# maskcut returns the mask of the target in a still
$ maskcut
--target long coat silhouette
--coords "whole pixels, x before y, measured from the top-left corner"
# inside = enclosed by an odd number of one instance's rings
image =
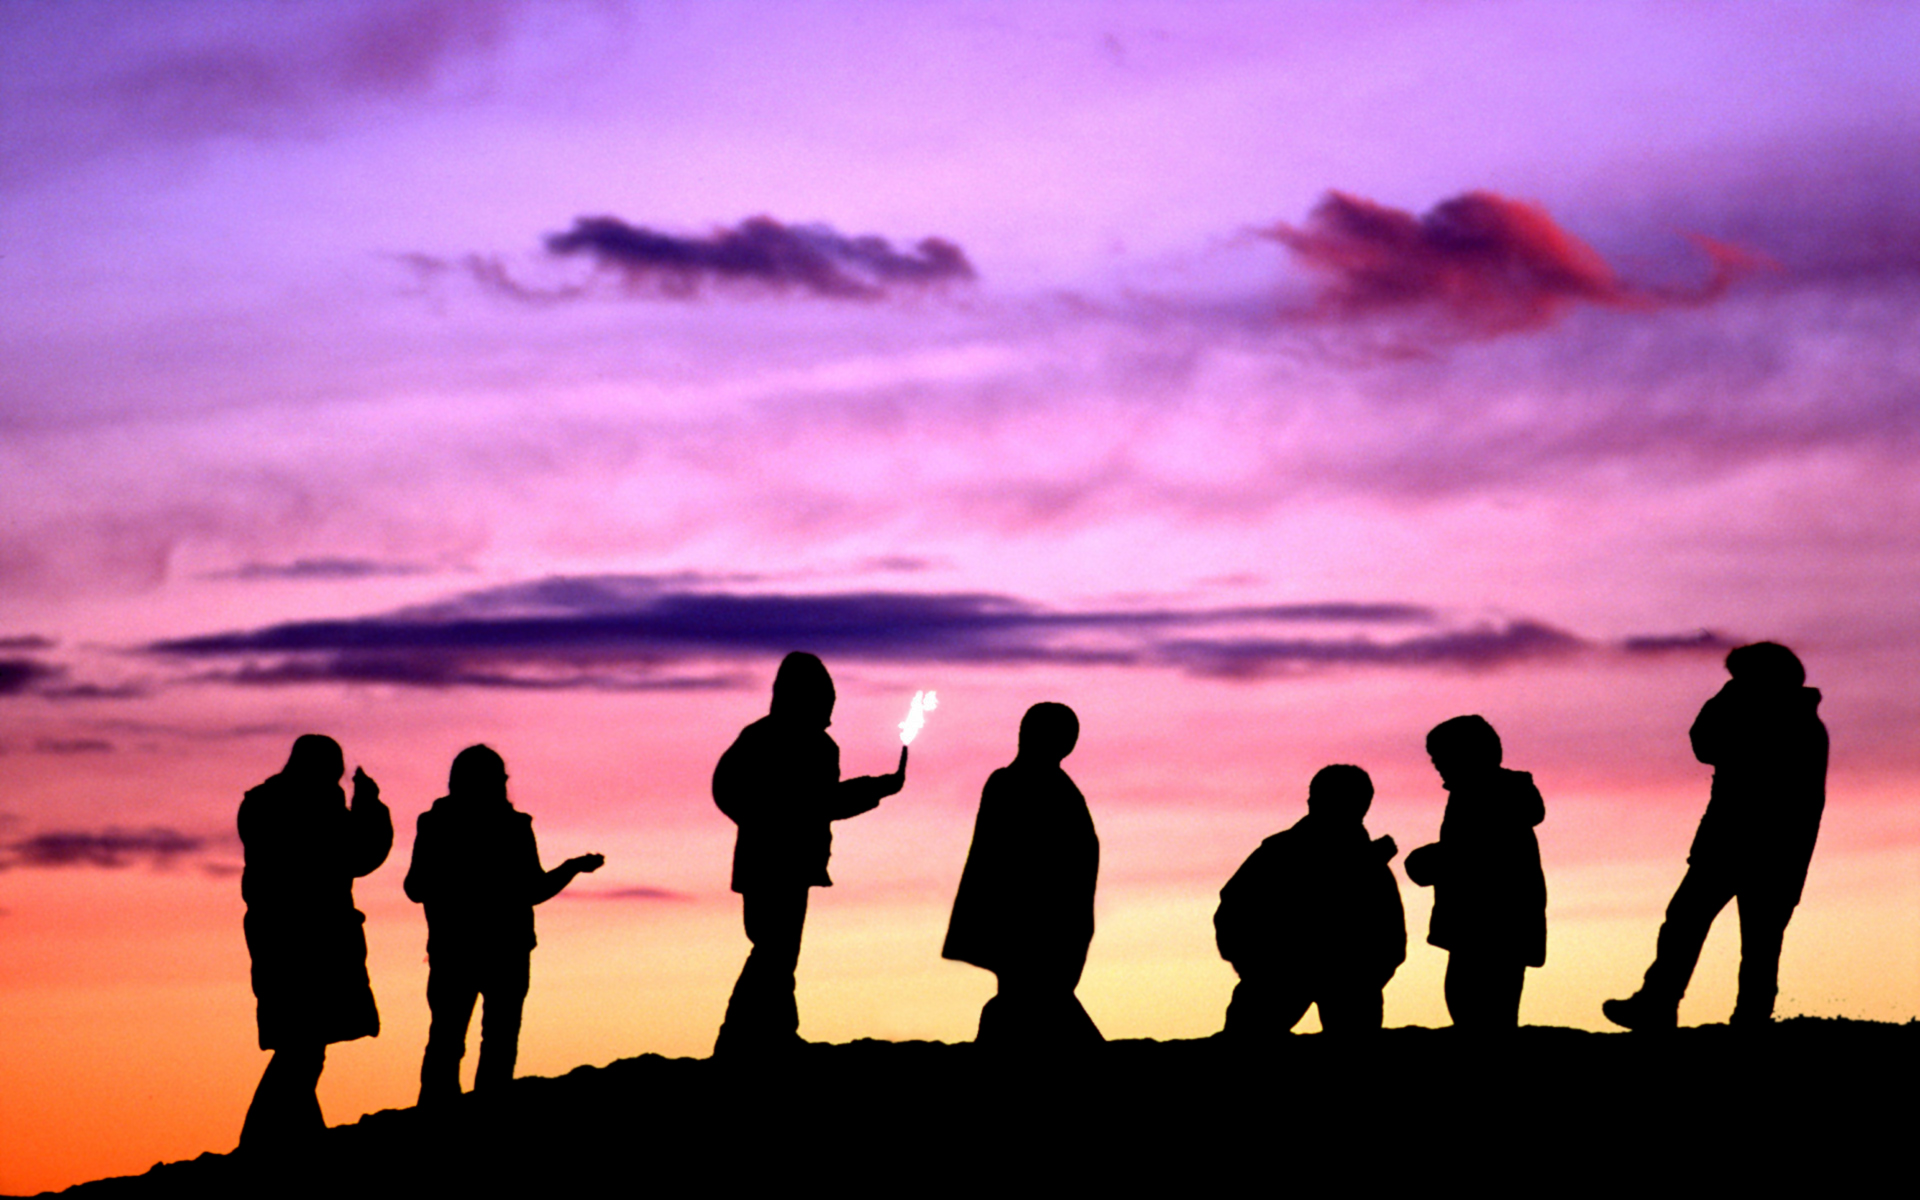
[[[1420,882],[1432,884],[1435,894],[1428,935],[1429,944],[1446,949],[1496,955],[1534,968],[1544,964],[1546,949],[1546,887],[1535,828],[1545,819],[1544,800],[1529,773],[1499,767],[1477,782],[1450,791],[1437,844],[1420,849]],[[1410,874],[1416,869],[1411,854],[1408,864]]]
[[[1094,905],[1100,846],[1085,798],[1059,763],[1077,739],[1078,720],[1066,705],[1047,703],[1033,706],[1022,723],[1019,753],[1012,763],[991,773],[983,789],[973,837],[955,899],[941,955],[995,972],[1001,990],[982,1013],[980,1036],[982,1043],[1059,1044],[1098,1042],[1101,1036],[1074,997],[1094,931]]]
[[[316,1091],[328,1044],[377,1035],[381,1026],[367,971],[364,915],[353,905],[352,882],[381,866],[390,851],[393,834],[390,813],[378,797],[378,785],[357,768],[351,807],[338,783],[345,767],[341,749],[330,737],[308,734],[297,739],[282,771],[246,793],[236,821],[246,857],[240,888],[247,907],[243,925],[250,956],[259,1045],[275,1052],[258,1085],[241,1134],[241,1149],[256,1153],[288,1147],[325,1129]]]
[[[832,840],[831,822],[867,812],[903,787],[907,755],[904,746],[895,774],[840,779],[840,749],[828,732],[836,697],[830,674],[816,656],[797,651],[786,656],[776,673],[768,715],[744,728],[716,765],[711,786],[715,803],[737,826],[730,886],[743,897],[743,922],[753,947],[732,993],[716,1048],[717,1055],[780,1049],[798,1042],[795,976],[810,888],[832,886],[827,870]]]
[[[309,767],[308,760],[327,748],[297,746],[286,769],[247,792],[238,813],[238,829],[246,858],[240,886],[247,908],[244,922],[261,1049],[333,1043],[378,1035],[379,1018],[366,967],[365,916],[353,905],[352,882],[384,864],[394,837],[389,811],[357,773],[354,804],[348,808],[337,774]]]

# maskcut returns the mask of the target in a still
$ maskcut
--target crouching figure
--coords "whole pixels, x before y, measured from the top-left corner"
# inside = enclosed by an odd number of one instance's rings
[[[1289,1033],[1311,1006],[1317,1005],[1323,1030],[1336,1034],[1380,1029],[1384,988],[1406,956],[1405,913],[1389,863],[1398,850],[1391,837],[1370,838],[1363,823],[1375,792],[1369,776],[1358,766],[1332,765],[1320,770],[1310,782],[1306,817],[1261,843],[1223,888],[1215,922],[1217,947],[1240,976],[1227,1011],[1224,1036],[1235,1041],[1266,1041]]]

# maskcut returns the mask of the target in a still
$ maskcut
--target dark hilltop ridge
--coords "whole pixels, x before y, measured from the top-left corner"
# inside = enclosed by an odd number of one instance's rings
[[[1452,1029],[1398,1028],[1367,1037],[1295,1036],[1253,1051],[1214,1040],[1112,1042],[1087,1054],[1013,1059],[970,1044],[863,1042],[804,1045],[773,1063],[643,1056],[514,1083],[504,1093],[468,1095],[438,1111],[386,1110],[328,1131],[297,1160],[214,1154],[67,1189],[74,1196],[321,1194],[422,1196],[453,1187],[578,1193],[590,1189],[813,1187],[855,1193],[966,1186],[1064,1186],[1329,1185],[1419,1195],[1437,1191],[1567,1187],[1807,1187],[1906,1177],[1919,1105],[1920,1026],[1799,1017],[1760,1030],[1710,1026],[1653,1034],[1597,1033],[1543,1026],[1478,1038]]]

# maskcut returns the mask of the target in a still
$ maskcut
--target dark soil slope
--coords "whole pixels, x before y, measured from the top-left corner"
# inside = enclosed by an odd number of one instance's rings
[[[451,1188],[542,1193],[803,1189],[847,1193],[1101,1187],[1126,1191],[1316,1187],[1410,1194],[1622,1189],[1624,1194],[1733,1187],[1827,1192],[1866,1183],[1904,1188],[1920,1115],[1920,1027],[1798,1018],[1759,1032],[1707,1026],[1663,1035],[1600,1034],[1544,1027],[1479,1042],[1450,1030],[1400,1029],[1358,1041],[1303,1035],[1269,1051],[1243,1052],[1215,1041],[1111,1043],[1090,1058],[1010,1062],[962,1044],[865,1042],[810,1046],[775,1064],[644,1057],[516,1083],[504,1097],[468,1096],[443,1112],[385,1111],[333,1130],[296,1160],[256,1161],[215,1154],[69,1190],[74,1195],[428,1195]]]

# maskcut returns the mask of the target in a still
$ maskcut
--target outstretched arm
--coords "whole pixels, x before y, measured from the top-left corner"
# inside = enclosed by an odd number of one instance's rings
[[[830,815],[836,821],[872,810],[883,798],[899,793],[904,786],[908,751],[903,745],[896,771],[890,774],[850,778],[839,782],[834,794],[834,809]]]
[[[542,903],[558,894],[580,874],[596,871],[604,864],[604,856],[596,853],[571,858],[549,871],[543,873],[533,892],[531,902],[536,905]]]

